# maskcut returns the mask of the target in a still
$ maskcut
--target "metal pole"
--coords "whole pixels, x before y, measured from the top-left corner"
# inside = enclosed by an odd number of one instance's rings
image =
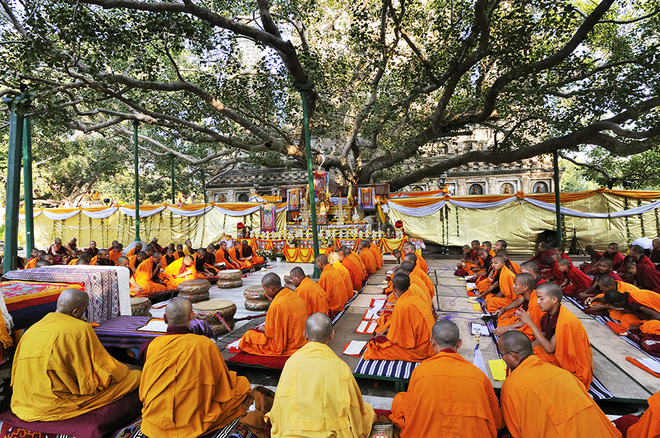
[[[204,202],[205,205],[208,204],[208,199],[206,187],[204,168],[200,169],[201,174],[202,186]]]
[[[22,143],[24,123],[24,115],[31,98],[26,92],[20,96],[13,98],[3,98],[2,101],[8,104],[10,111],[9,140],[7,163],[6,204],[5,221],[5,231],[3,273],[16,269],[17,265],[19,206]]]
[[[134,173],[135,195],[135,241],[141,241],[140,236],[140,227],[139,204],[140,206],[139,197],[139,174],[138,167],[139,163],[138,150],[138,132],[139,120],[133,120],[134,138]]]
[[[560,209],[561,205],[560,200],[560,192],[559,171],[558,156],[558,152],[556,149],[553,153],[554,183],[555,203],[556,215],[557,243],[557,247],[563,247],[563,229],[561,221],[561,213]]]
[[[171,194],[172,204],[175,204],[176,200],[175,199],[175,176],[174,159],[174,155],[170,153],[170,161],[171,181]]]
[[[34,247],[34,229],[33,206],[32,168],[32,149],[31,138],[32,122],[30,116],[25,116],[23,126],[23,173],[24,195],[25,226],[26,234],[26,260],[28,259]]]
[[[316,208],[312,162],[310,136],[308,108],[308,92],[313,87],[313,83],[299,83],[295,86],[301,94],[303,115],[304,140],[305,142],[309,189],[310,207],[312,227],[314,253],[316,258],[320,255],[319,246]],[[311,278],[320,278],[320,271],[314,262],[314,271]]]

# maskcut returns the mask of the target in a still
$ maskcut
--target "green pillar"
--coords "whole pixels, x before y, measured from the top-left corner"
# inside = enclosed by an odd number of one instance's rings
[[[33,206],[32,170],[32,148],[31,139],[32,123],[30,115],[24,117],[23,130],[23,173],[24,195],[25,226],[26,234],[26,260],[28,259],[34,247],[34,229]]]
[[[170,160],[171,182],[171,194],[172,204],[174,205],[176,201],[175,196],[175,174],[174,159],[174,155],[170,153]]]
[[[138,167],[139,163],[138,150],[138,132],[139,120],[133,120],[134,138],[134,173],[135,195],[135,241],[141,241],[140,236],[140,227],[139,204],[140,206],[139,197],[139,172]]]
[[[556,217],[557,243],[557,247],[563,247],[563,229],[561,221],[561,214],[560,191],[561,193],[559,178],[559,173],[558,152],[556,149],[553,153],[554,182],[555,204],[556,213]]]
[[[301,94],[303,115],[304,140],[305,142],[308,177],[311,216],[313,239],[313,243],[315,258],[320,254],[319,248],[318,233],[315,199],[314,182],[313,175],[311,149],[309,124],[308,105],[308,94],[314,84],[312,83],[299,83],[295,86]],[[314,271],[311,278],[320,278],[320,271],[314,262]]]
[[[20,183],[21,163],[24,116],[31,102],[31,95],[26,93],[14,98],[3,98],[2,101],[8,104],[10,112],[8,157],[7,156],[8,167],[7,171],[5,229],[3,273],[16,269],[17,265],[19,208],[20,200]]]

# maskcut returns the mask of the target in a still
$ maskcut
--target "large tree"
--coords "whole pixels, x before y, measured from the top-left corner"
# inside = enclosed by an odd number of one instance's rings
[[[246,157],[260,164],[304,166],[301,104],[297,86],[312,83],[309,102],[312,134],[328,144],[313,151],[314,163],[341,171],[346,179],[360,184],[388,178],[395,189],[471,161],[509,162],[558,150],[575,150],[585,145],[597,145],[620,157],[648,150],[660,139],[658,36],[660,16],[656,0],[582,2],[554,0],[511,1],[489,0],[365,0],[351,3],[332,0],[184,0],[180,1],[138,0],[0,0],[0,66],[1,94],[10,94],[23,82],[38,93],[34,111],[41,124],[84,132],[103,131],[120,136],[130,136],[130,120],[142,122],[143,147],[157,154],[173,154],[191,165],[215,163],[218,172]],[[478,126],[496,131],[494,146],[457,155],[445,154],[448,143]],[[414,172],[397,172],[397,166],[415,164]]]

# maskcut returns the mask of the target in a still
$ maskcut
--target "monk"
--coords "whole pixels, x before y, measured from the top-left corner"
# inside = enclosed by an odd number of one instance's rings
[[[48,248],[47,254],[53,255],[53,264],[65,264],[68,257],[70,255],[66,248],[62,244],[62,240],[59,238],[55,238],[53,244]]]
[[[565,280],[560,286],[564,294],[574,297],[578,297],[580,293],[581,293],[588,289],[593,281],[591,277],[590,277],[580,270],[572,265],[571,261],[566,259],[561,259],[557,261],[558,270],[565,276]]]
[[[538,245],[538,252],[528,261],[532,261],[538,264],[541,270],[550,268],[553,263],[549,258],[554,252],[550,248],[549,244],[545,242],[540,242]]]
[[[374,256],[373,252],[369,250],[369,243],[365,240],[361,240],[358,246],[359,252],[359,256],[363,263],[368,274],[370,275],[374,274],[378,270],[377,263]]]
[[[343,257],[341,260],[341,264],[348,269],[350,275],[352,286],[352,290],[358,291],[361,290],[364,278],[362,275],[361,268],[349,255],[351,254],[350,249],[343,247],[338,251]],[[348,254],[345,252],[344,248],[349,250]]]
[[[377,264],[377,268],[378,270],[382,268],[383,262],[383,256],[381,251],[373,242],[371,238],[367,238],[369,239],[365,239],[369,242],[369,246],[368,248],[374,255]]]
[[[412,263],[414,267],[412,274],[418,277],[425,283],[426,287],[430,294],[433,299],[435,296],[435,287],[433,283],[427,273],[421,267],[418,263],[419,259],[415,253],[409,253],[404,254],[403,260],[408,261]]]
[[[36,267],[36,263],[40,260],[42,256],[46,256],[46,251],[40,250],[36,251],[35,256],[34,258],[30,259],[26,265],[25,269],[32,269]]]
[[[501,256],[504,260],[505,266],[511,270],[514,274],[516,274],[520,273],[520,268],[518,264],[510,260],[508,252],[506,249],[501,249],[496,252],[496,256]]]
[[[143,247],[142,243],[140,242],[136,242],[133,248],[132,248],[126,253],[126,257],[129,257],[135,255],[141,251],[142,251]]]
[[[150,242],[149,245],[153,247],[155,251],[163,253],[163,248],[162,246],[158,244],[158,239],[157,237],[153,237]]]
[[[536,290],[540,310],[545,312],[540,321],[540,326],[536,325],[529,313],[521,309],[516,311],[515,315],[532,330],[535,340],[534,354],[541,360],[563,368],[573,374],[584,386],[588,391],[593,375],[591,346],[585,328],[575,315],[561,305],[562,293],[560,288],[556,284],[547,282],[538,286]]]
[[[318,283],[325,291],[329,302],[329,309],[331,314],[335,314],[343,310],[350,292],[352,297],[352,290],[347,290],[347,284],[345,279],[339,271],[329,264],[328,258],[324,253],[315,258],[316,266],[322,271]]]
[[[89,247],[84,251],[89,254],[90,254],[91,257],[97,256],[98,254],[99,249],[97,247],[96,241],[92,241],[94,240],[90,241]]]
[[[519,318],[515,316],[515,311],[520,308],[529,313],[538,328],[543,313],[538,306],[536,291],[536,280],[531,273],[520,273],[515,276],[513,285],[513,289],[517,297],[511,304],[494,312],[494,316],[498,317],[497,323],[497,327],[493,332],[498,336],[508,330],[514,329],[521,330],[533,339],[533,333],[530,328],[523,323]]]
[[[435,319],[429,306],[419,297],[410,292],[410,280],[407,274],[401,273],[396,273],[392,276],[393,292],[397,299],[392,312],[391,321],[388,328],[381,332],[367,344],[363,357],[366,360],[399,360],[413,362],[420,362],[430,357],[434,354],[432,346],[430,342],[431,332]]]
[[[516,299],[515,293],[513,290],[513,285],[515,274],[508,268],[504,264],[504,257],[497,256],[491,260],[491,267],[498,273],[497,289],[488,290],[483,293],[481,293],[476,297],[479,299],[485,298],[486,310],[491,313],[509,305]]]
[[[242,267],[241,263],[232,258],[227,248],[227,242],[223,239],[219,244],[219,248],[215,254],[215,258],[216,264],[224,263],[228,269],[241,269]]]
[[[592,283],[586,290],[577,296],[582,300],[583,300],[589,297],[593,297],[597,295],[602,292],[598,285],[598,280],[603,277],[607,276],[611,277],[614,281],[622,281],[621,277],[612,269],[613,265],[611,259],[603,259],[597,263],[596,270]]]
[[[559,270],[558,266],[558,262],[561,258],[561,254],[555,253],[551,257],[554,261],[553,266],[549,269],[544,270],[541,274],[544,279],[548,281],[552,281],[561,286],[565,282],[566,278],[563,272]]]
[[[328,298],[324,289],[308,277],[300,267],[294,267],[290,272],[290,276],[295,287],[295,291],[305,302],[308,315],[311,315],[315,313],[320,313],[329,314],[329,309]]]
[[[216,277],[218,270],[205,262],[206,256],[206,249],[200,248],[196,250],[194,257],[195,261],[195,266],[197,273],[197,277],[201,279],[205,279],[211,281],[212,283],[217,282],[217,277]]]
[[[413,267],[412,263],[408,261],[404,261],[399,266],[394,269],[393,274],[398,273],[403,273],[409,277],[410,281],[409,291],[414,295],[422,299],[429,309],[433,310],[433,305],[432,298],[427,290],[426,286],[422,280],[415,276],[411,275],[413,271]],[[387,295],[385,306],[380,310],[377,322],[376,332],[384,332],[389,326],[391,321],[392,311],[397,300],[397,296],[393,292],[394,285],[390,279],[388,286],[384,291]]]
[[[143,251],[141,251],[135,255],[128,257],[129,261],[129,266],[134,274],[136,270],[143,261],[147,259],[147,254]]]
[[[164,319],[168,327],[165,335],[154,338],[147,346],[139,396],[143,403],[141,428],[143,433],[150,437],[197,437],[222,428],[236,418],[244,415],[252,402],[251,388],[247,379],[228,369],[215,343],[205,336],[193,334],[189,327],[193,313],[191,301],[182,297],[176,297],[169,302],[165,310]]]
[[[342,265],[341,261],[344,257],[342,251],[336,251],[338,252],[333,252],[328,255],[328,263],[340,273],[343,279],[347,293],[346,300],[350,300],[354,296],[353,283],[352,284],[350,273],[346,267]]]
[[[193,257],[191,256],[184,256],[184,257],[176,260],[163,271],[163,277],[165,278],[165,282],[168,288],[175,288],[184,281],[192,280],[197,278],[197,274]]]
[[[466,281],[473,282],[477,281],[480,278],[487,275],[487,274],[490,269],[490,265],[493,255],[492,257],[486,249],[482,248],[477,251],[477,257],[479,260],[479,264],[474,266],[471,270],[473,272],[472,276],[466,278]]]
[[[110,259],[110,255],[109,251],[105,249],[101,249],[96,257],[97,259],[95,264],[99,266],[115,266],[115,263],[111,260]]]
[[[439,320],[433,326],[431,342],[435,355],[423,362],[413,370],[407,392],[398,393],[394,398],[390,418],[401,430],[400,436],[403,438],[434,437],[496,437],[498,432],[504,425],[497,398],[489,379],[481,370],[457,353],[462,344],[458,327],[450,320]]]
[[[601,258],[607,258],[612,260],[613,264],[613,268],[616,272],[623,266],[625,261],[625,257],[619,252],[617,243],[612,242],[608,246],[607,250],[603,254]]]
[[[647,399],[649,407],[644,413],[637,423],[629,427],[626,434],[626,438],[641,438],[656,437],[660,436],[660,422],[658,418],[660,410],[660,392],[658,392]]]
[[[596,263],[602,259],[603,253],[596,251],[592,245],[586,245],[585,250],[590,257],[590,263],[582,263],[579,268],[585,273],[590,274],[592,269],[596,266]]]
[[[185,257],[186,254],[184,253],[183,249],[183,245],[179,244],[176,246],[176,250],[174,254],[177,259]]]
[[[653,263],[656,267],[656,269],[660,268],[660,238],[656,238],[652,240],[652,248],[649,255],[649,258]]]
[[[315,312],[306,321],[304,334],[307,344],[294,353],[284,366],[278,385],[271,411],[266,414],[272,424],[271,437],[275,438],[280,437],[369,437],[376,415],[370,405],[364,403],[360,389],[356,382],[351,370],[328,346],[334,337],[331,319],[325,314]]]
[[[11,405],[12,412],[23,421],[58,421],[73,418],[107,405],[123,397],[138,388],[141,371],[131,369],[112,358],[101,344],[91,325],[84,320],[89,300],[87,293],[77,289],[65,289],[58,298],[56,312],[47,314],[43,319],[29,328],[22,337],[16,350],[13,363],[11,383],[13,390]]]
[[[118,258],[122,256],[122,253],[123,247],[121,243],[118,243],[113,246],[112,251],[109,251],[109,258],[113,263],[113,265],[116,265],[116,262]]]
[[[349,248],[346,245],[341,248],[345,255],[345,258],[350,260],[356,267],[359,271],[360,276],[361,280],[361,286],[367,280],[368,274],[364,265],[364,264],[358,254],[354,252]]]
[[[193,247],[191,240],[188,239],[184,242],[185,246],[184,248],[183,246],[183,251],[182,251],[184,255],[188,255],[193,256],[194,253],[195,255],[195,250]]]
[[[394,272],[402,271],[409,275],[411,283],[411,289],[414,287],[418,290],[425,302],[427,302],[432,308],[432,301],[435,296],[435,290],[429,290],[428,286],[420,276],[416,275],[415,271],[415,267],[411,261],[403,261],[399,266]],[[391,286],[391,280],[390,283]]]
[[[646,256],[643,247],[636,245],[630,246],[630,255],[636,264],[636,275],[638,286],[643,289],[652,290],[656,292],[660,292],[660,271],[657,270],[653,262]]]
[[[143,261],[137,268],[135,272],[135,281],[142,287],[142,291],[134,296],[151,296],[168,290],[160,274],[161,266],[160,261],[163,255],[159,252],[155,252],[152,257],[150,257]]]
[[[239,261],[249,267],[260,265],[265,263],[265,258],[255,255],[253,249],[249,245],[247,240],[243,240],[240,246],[234,247],[234,253]]]
[[[169,264],[173,263],[176,259],[174,255],[174,249],[170,247],[166,247],[166,252],[161,259],[161,264],[163,269],[165,269]]]
[[[407,254],[412,253],[416,255],[417,259],[417,263],[419,264],[419,268],[425,273],[428,273],[428,264],[422,256],[421,251],[417,251],[415,245],[410,242],[405,242],[402,246],[402,253]]]
[[[307,343],[303,336],[307,313],[307,308],[304,300],[295,292],[282,286],[280,277],[274,273],[267,273],[260,281],[265,294],[272,301],[266,316],[265,322],[253,330],[247,331],[241,339],[239,345],[239,349],[247,353],[264,356],[290,356]]]
[[[130,292],[131,296],[138,296],[143,290],[142,286],[139,285],[135,279],[134,274],[130,267],[130,263],[129,258],[123,256],[118,259],[117,264],[118,267],[126,267],[129,271],[129,282]]]
[[[534,355],[531,342],[523,333],[514,330],[504,333],[499,340],[499,351],[511,372],[503,384],[500,397],[503,416],[509,432],[514,438],[531,437],[569,437],[592,438],[621,437],[621,435],[590,396],[584,386],[571,373],[544,362]]]

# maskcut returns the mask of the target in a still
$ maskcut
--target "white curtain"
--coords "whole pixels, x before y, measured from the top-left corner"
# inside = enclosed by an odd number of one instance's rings
[[[210,211],[214,207],[208,206],[204,208],[195,210],[185,210],[170,206],[166,208],[174,214],[186,217],[195,217],[203,215]]]
[[[140,210],[139,213],[140,218],[150,217],[159,213],[163,211],[166,207],[162,206],[151,210],[143,210],[145,211]],[[135,208],[119,207],[119,211],[124,214],[133,218],[135,218]]]
[[[409,216],[417,217],[421,217],[431,215],[440,210],[444,207],[446,201],[443,200],[437,203],[427,206],[413,208],[400,205],[394,202],[389,202],[388,204],[390,209]]]

